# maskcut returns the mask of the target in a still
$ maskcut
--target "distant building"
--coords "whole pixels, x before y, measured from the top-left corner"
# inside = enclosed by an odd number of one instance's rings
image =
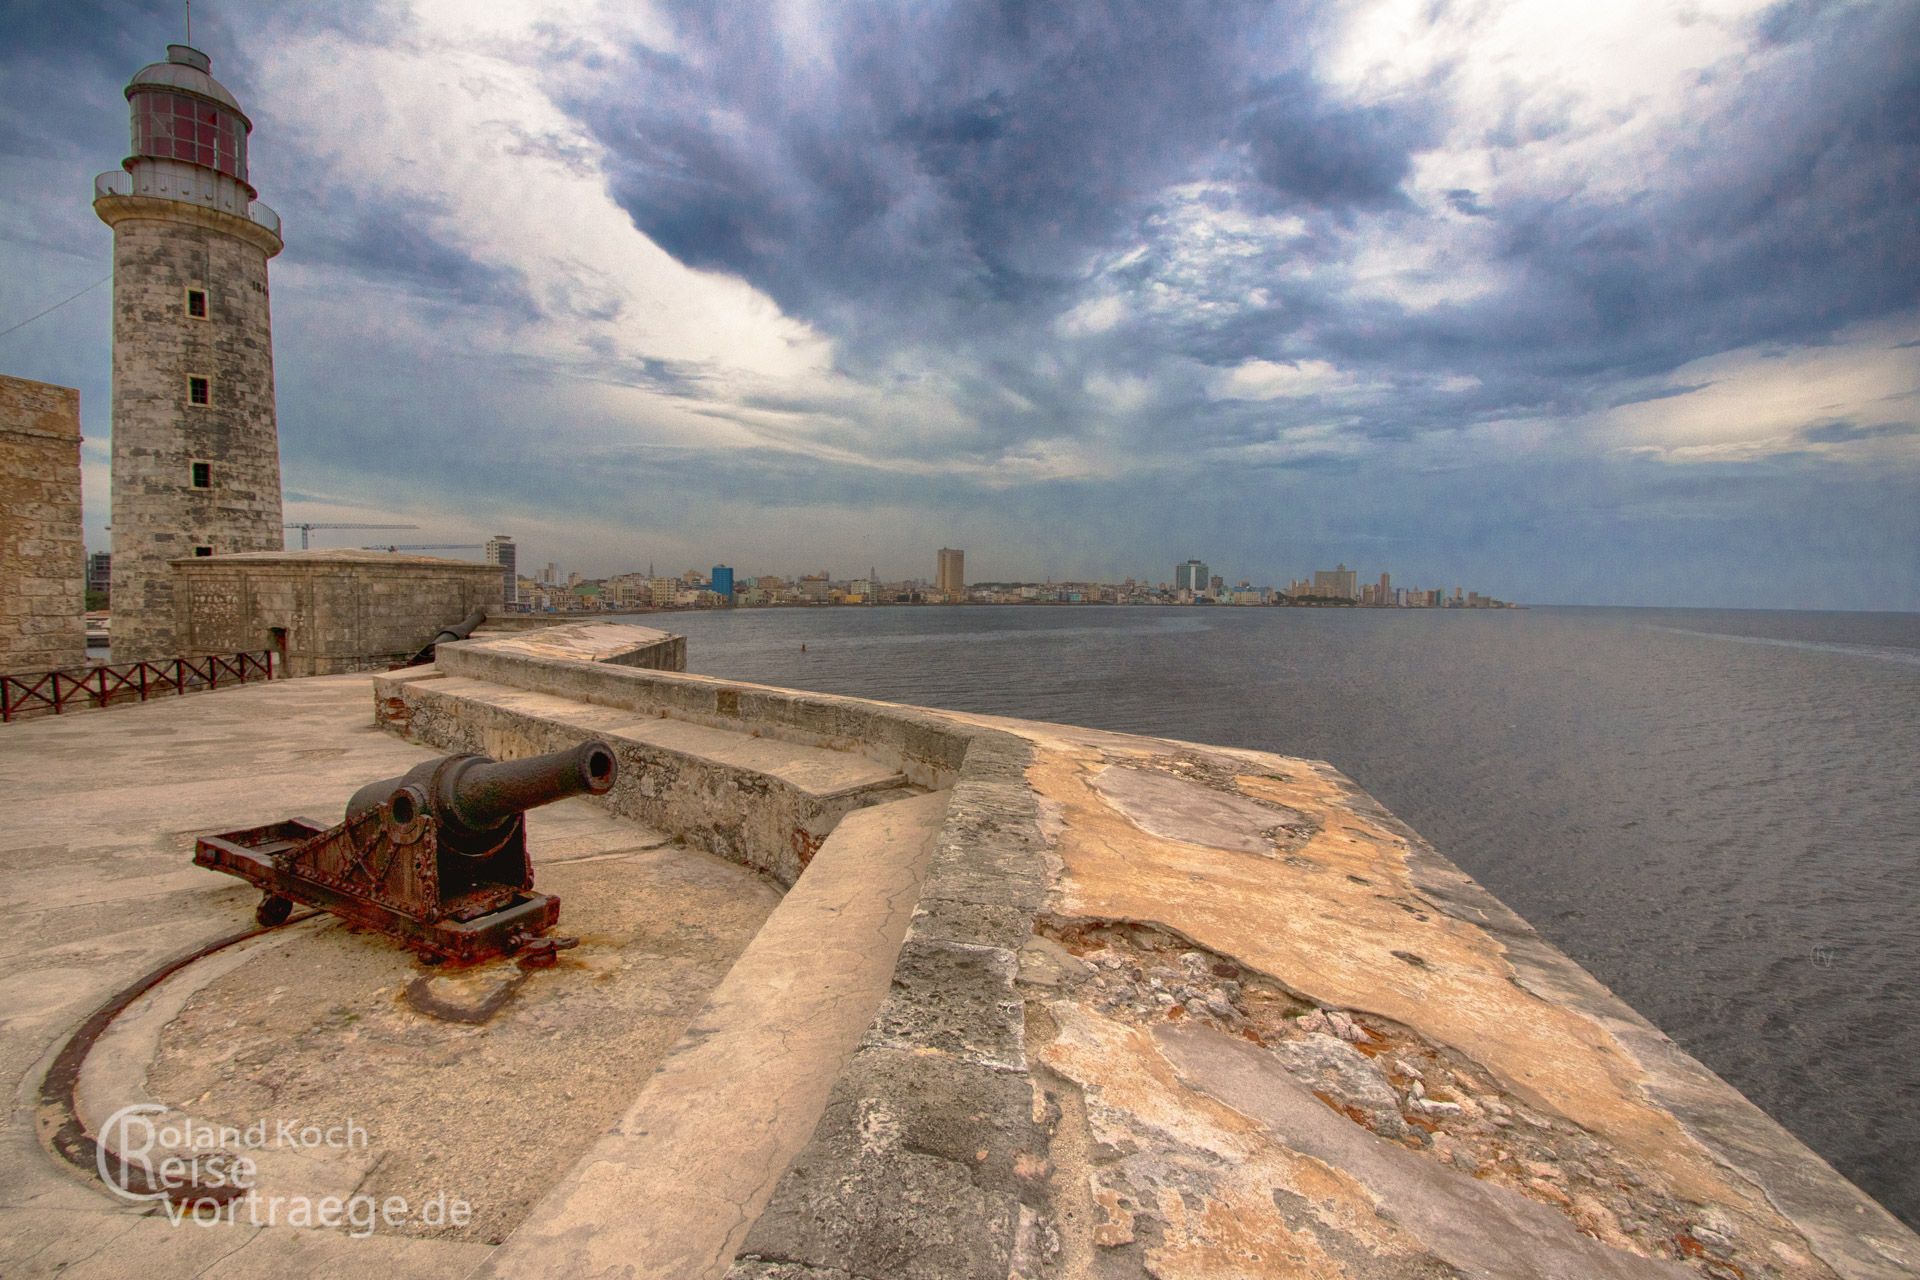
[[[89,594],[98,594],[110,600],[111,578],[111,554],[107,552],[94,552],[89,555],[87,563],[86,590]]]
[[[1197,595],[1206,592],[1209,576],[1208,565],[1196,559],[1191,559],[1176,567],[1174,578],[1174,590],[1179,591],[1188,591]]]
[[[1315,570],[1312,594],[1321,597],[1351,599],[1359,599],[1355,572],[1341,563],[1332,571]]]
[[[505,605],[510,608],[518,604],[517,550],[510,535],[494,535],[485,543],[485,555],[486,563],[500,566],[503,585],[503,600]]]
[[[964,551],[959,549],[943,548],[938,551],[936,590],[949,599],[957,599],[964,596],[965,590]]]
[[[649,581],[640,575],[629,573],[608,578],[603,588],[603,595],[613,607],[630,607],[651,604],[651,590]]]
[[[734,597],[734,570],[731,566],[716,565],[711,569],[710,586],[713,593],[721,598],[722,604],[731,605]]]

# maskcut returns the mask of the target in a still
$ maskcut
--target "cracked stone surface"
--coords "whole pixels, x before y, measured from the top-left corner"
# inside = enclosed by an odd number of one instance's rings
[[[1304,814],[1285,806],[1263,802],[1231,790],[1214,787],[1175,768],[1138,768],[1113,765],[1092,774],[1091,783],[1111,807],[1150,834],[1182,842],[1270,857],[1298,842],[1295,838],[1309,824]]]
[[[1709,1140],[1718,1125],[1746,1134],[1750,1106],[1730,1091],[1679,1116],[1662,1099],[1699,1083],[1683,1055],[1329,767],[1310,762],[1038,725],[995,722],[1036,742],[1029,779],[1047,807],[1057,870],[1037,929],[1052,946],[1023,955],[1028,1047],[1052,1117],[1053,1210],[1061,1238],[1048,1273],[1066,1276],[1411,1275],[1807,1277],[1908,1275],[1918,1261],[1910,1233],[1854,1193],[1861,1238],[1816,1213],[1796,1222],[1774,1202],[1784,1182],[1750,1177]],[[1198,804],[1198,777],[1214,788],[1230,777],[1242,798],[1219,809],[1246,838],[1223,839],[1216,824],[1142,822],[1141,808],[1163,792]],[[1250,860],[1258,805],[1293,812],[1301,838],[1287,857]],[[1765,1141],[1779,1161],[1817,1161],[1776,1126]]]

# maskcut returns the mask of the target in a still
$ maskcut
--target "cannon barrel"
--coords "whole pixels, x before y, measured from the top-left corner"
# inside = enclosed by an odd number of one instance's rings
[[[475,629],[487,620],[487,610],[481,609],[473,612],[459,622],[446,627],[437,633],[429,647],[442,643],[467,639]]]
[[[479,755],[456,755],[422,763],[403,775],[368,784],[354,793],[346,809],[349,822],[391,801],[393,821],[405,825],[423,808],[440,823],[443,844],[458,851],[486,852],[470,848],[475,840],[499,829],[517,814],[576,795],[606,793],[618,778],[618,764],[611,747],[596,740],[570,749],[516,761],[498,762]]]

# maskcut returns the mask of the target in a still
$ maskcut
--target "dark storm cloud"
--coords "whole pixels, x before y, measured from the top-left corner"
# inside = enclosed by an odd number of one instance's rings
[[[1483,216],[1489,213],[1490,209],[1481,203],[1476,192],[1467,188],[1453,188],[1445,193],[1449,205],[1458,212],[1472,216]]]
[[[182,8],[170,0],[64,0],[59,4],[33,0],[9,0],[0,7],[0,31],[5,31],[5,60],[11,71],[36,65],[58,65],[71,70],[76,62],[118,77],[123,81],[135,69],[156,57],[155,34],[177,41],[183,39]]]
[[[642,230],[685,262],[741,274],[797,313],[851,327],[870,317],[875,327],[917,335],[955,310],[986,318],[1057,300],[1098,251],[1125,235],[1162,187],[1239,163],[1230,153],[1243,113],[1271,99],[1280,104],[1249,127],[1280,179],[1290,162],[1314,197],[1336,198],[1338,158],[1284,126],[1284,102],[1315,98],[1305,77],[1290,78],[1284,90],[1261,90],[1250,67],[1287,57],[1287,43],[1262,44],[1272,32],[1312,30],[1313,19],[1288,7],[1144,2],[1097,6],[966,3],[932,8],[853,6],[834,11],[819,38],[834,60],[828,69],[785,61],[774,25],[727,8],[676,7],[682,51],[671,55],[636,49],[624,81],[650,85],[650,92],[575,103],[581,115],[615,154],[615,192]],[[1376,171],[1346,181],[1370,200],[1394,164],[1369,162]]]
[[[1802,428],[1800,438],[1810,443],[1849,443],[1858,441],[1920,435],[1920,426],[1913,423],[1887,423],[1866,425],[1843,421],[1836,421]]]
[[[1765,45],[1785,45],[1819,33],[1822,20],[1846,6],[1846,0],[1781,0],[1761,13],[1752,24],[1759,41]]]
[[[1552,373],[1628,375],[1663,371],[1702,356],[1756,343],[1819,341],[1850,324],[1910,308],[1920,270],[1920,6],[1893,5],[1844,10],[1799,38],[1777,61],[1758,63],[1720,111],[1700,124],[1695,140],[1678,145],[1659,184],[1620,200],[1586,203],[1561,199],[1524,201],[1500,219],[1507,257],[1522,269],[1525,292],[1481,313],[1445,318],[1465,340],[1533,353]]]
[[[1242,132],[1249,144],[1254,175],[1287,204],[1299,203],[1318,209],[1365,209],[1407,204],[1400,187],[1410,173],[1412,153],[1432,146],[1436,121],[1415,102],[1353,106],[1331,101],[1310,74],[1296,72],[1280,78],[1262,90],[1248,115]]]
[[[1712,383],[1678,384],[1650,391],[1636,391],[1627,393],[1609,402],[1608,407],[1615,408],[1684,396],[1708,388]]]
[[[1053,400],[1065,432],[1099,411],[1023,376],[1018,353],[1050,344],[1040,328],[1075,301],[1102,257],[1135,242],[1147,252],[1108,284],[1192,288],[1163,223],[1169,187],[1208,180],[1221,206],[1299,212],[1307,221],[1296,243],[1249,248],[1217,291],[1234,300],[1119,328],[1075,355],[1145,370],[1179,357],[1223,367],[1246,359],[1315,356],[1398,383],[1465,373],[1481,380],[1471,396],[1422,397],[1356,429],[1387,439],[1411,424],[1438,428],[1485,416],[1574,412],[1676,392],[1634,386],[1696,358],[1760,342],[1808,342],[1909,305],[1920,270],[1920,38],[1920,6],[1780,6],[1754,23],[1755,53],[1725,73],[1739,82],[1712,117],[1675,136],[1670,165],[1624,199],[1518,193],[1498,204],[1465,187],[1445,193],[1450,208],[1490,227],[1511,283],[1475,300],[1412,312],[1386,299],[1353,297],[1336,272],[1289,273],[1294,262],[1339,263],[1359,216],[1374,230],[1404,230],[1427,218],[1404,194],[1412,163],[1451,119],[1444,74],[1393,102],[1358,105],[1336,98],[1301,59],[1312,45],[1313,13],[1158,4],[1130,7],[953,4],[904,18],[890,10],[850,5],[819,36],[831,63],[787,58],[769,24],[709,9],[679,9],[676,54],[634,50],[625,80],[653,91],[574,105],[614,155],[614,190],[642,230],[686,262],[738,274],[843,341],[843,361],[935,344],[995,364],[1028,401]],[[1488,135],[1519,147],[1575,128],[1573,103],[1547,90],[1513,104]],[[1269,288],[1265,307],[1244,302],[1253,282]],[[1202,418],[1190,427],[1204,436],[1228,424]]]
[[[304,204],[309,220],[288,246],[289,261],[337,267],[369,278],[384,280],[428,297],[478,306],[509,307],[529,318],[539,313],[518,271],[480,262],[460,247],[457,232],[436,232],[431,225],[443,211],[431,206],[389,200],[377,202],[336,187],[328,196],[315,193]]]

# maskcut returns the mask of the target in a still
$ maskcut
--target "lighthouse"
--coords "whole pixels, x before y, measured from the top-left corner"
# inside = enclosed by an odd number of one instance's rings
[[[114,232],[111,476],[113,656],[116,661],[168,658],[177,654],[170,561],[225,553],[282,549],[283,535],[267,263],[283,249],[279,219],[247,181],[250,122],[233,95],[212,77],[206,53],[175,43],[166,59],[138,70],[124,91],[131,108],[132,155],[95,181],[94,211]]]

